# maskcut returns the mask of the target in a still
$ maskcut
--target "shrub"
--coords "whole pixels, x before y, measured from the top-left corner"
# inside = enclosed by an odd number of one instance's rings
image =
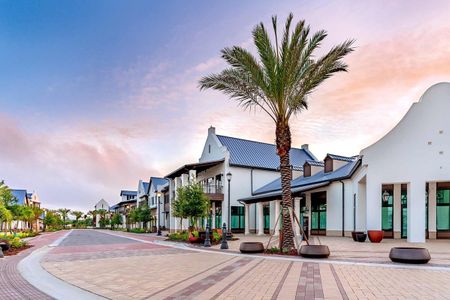
[[[26,245],[26,242],[21,240],[19,237],[16,237],[11,240],[10,239],[10,244],[11,248],[20,248]]]
[[[221,236],[218,232],[214,231],[213,232],[213,242],[217,242],[221,240]]]
[[[128,232],[137,233],[147,233],[147,230],[138,228],[132,228],[134,229],[129,229]]]

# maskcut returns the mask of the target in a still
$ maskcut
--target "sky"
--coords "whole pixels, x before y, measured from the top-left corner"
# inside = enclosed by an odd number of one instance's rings
[[[386,134],[399,120],[428,87],[437,82],[450,81],[450,1],[444,1],[213,1],[72,1],[12,1],[0,0],[0,177],[12,188],[21,188],[38,192],[44,207],[53,208],[65,207],[87,211],[102,197],[111,204],[118,202],[121,189],[137,189],[139,179],[147,180],[151,176],[163,176],[182,165],[198,161],[210,125],[214,126],[219,134],[274,143],[274,124],[263,112],[243,111],[234,101],[215,91],[198,91],[198,80],[203,76],[222,70],[226,66],[220,58],[220,49],[237,44],[254,52],[250,31],[260,22],[270,25],[272,15],[277,15],[281,23],[291,11],[295,22],[304,19],[314,31],[325,29],[329,34],[317,55],[348,39],[355,39],[355,51],[345,59],[349,66],[349,73],[339,73],[324,83],[309,99],[309,109],[291,121],[293,147],[307,143],[316,157],[323,158],[327,153],[354,155]]]

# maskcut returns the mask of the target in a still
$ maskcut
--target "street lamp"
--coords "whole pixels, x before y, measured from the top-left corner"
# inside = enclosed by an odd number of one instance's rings
[[[229,171],[226,175],[226,176],[228,183],[228,237],[231,237],[231,211],[230,192],[230,182],[232,178],[232,175]]]
[[[156,193],[157,203],[157,236],[161,236],[160,219],[160,199],[161,193],[159,192]]]

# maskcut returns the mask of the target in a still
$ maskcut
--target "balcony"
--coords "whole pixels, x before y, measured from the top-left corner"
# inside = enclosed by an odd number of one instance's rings
[[[218,184],[202,184],[203,191],[206,195],[211,201],[222,201],[224,200],[223,187],[222,185]]]

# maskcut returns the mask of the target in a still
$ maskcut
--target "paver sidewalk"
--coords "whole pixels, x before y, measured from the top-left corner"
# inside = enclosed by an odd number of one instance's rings
[[[30,240],[29,243],[34,246],[14,256],[10,256],[0,259],[0,299],[5,300],[34,299],[38,300],[43,299],[51,299],[51,298],[27,282],[20,274],[17,268],[18,263],[33,251],[39,248],[49,244],[66,234],[66,231],[58,231],[60,232],[49,233],[45,233]]]

